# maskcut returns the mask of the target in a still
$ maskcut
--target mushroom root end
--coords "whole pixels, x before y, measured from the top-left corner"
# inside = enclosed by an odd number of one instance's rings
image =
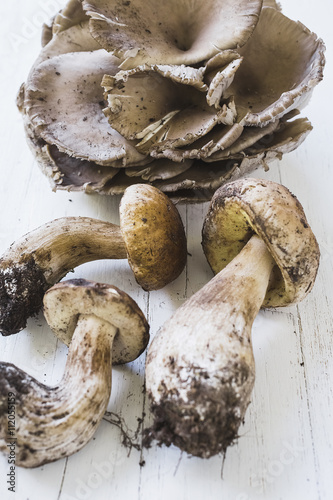
[[[151,403],[151,410],[154,416],[153,425],[145,431],[143,446],[149,448],[154,440],[160,445],[164,444],[169,447],[172,443],[188,454],[202,458],[209,458],[220,453],[224,453],[228,447],[234,444],[239,435],[238,431],[249,403],[254,381],[254,374],[249,367],[244,365],[244,372],[242,376],[242,381],[233,379],[226,380],[217,387],[209,381],[205,382],[204,377],[193,378],[186,398],[182,398],[175,390],[173,394],[166,390],[158,402],[154,401],[152,393],[148,392]]]
[[[8,336],[17,333],[26,327],[27,319],[38,312],[42,304],[43,296],[45,292],[50,286],[46,281],[43,273],[32,257],[16,264],[7,262],[0,264],[0,331],[4,336]]]

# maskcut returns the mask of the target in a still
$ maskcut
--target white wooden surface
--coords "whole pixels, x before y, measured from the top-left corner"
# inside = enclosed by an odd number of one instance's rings
[[[175,448],[155,447],[141,452],[133,448],[130,453],[121,443],[121,431],[104,419],[93,439],[83,450],[71,457],[33,470],[16,469],[16,493],[7,491],[8,458],[0,455],[0,499],[24,500],[122,499],[141,500],[151,499],[200,500],[206,498],[220,500],[284,499],[321,500],[333,498],[333,251],[333,162],[331,157],[332,139],[333,40],[332,35],[332,8],[330,0],[284,0],[283,12],[294,20],[298,19],[325,40],[327,47],[327,62],[324,80],[316,89],[311,102],[304,112],[313,123],[314,129],[301,148],[271,165],[270,172],[257,171],[254,175],[283,183],[299,198],[320,244],[322,255],[320,271],[313,291],[301,305],[281,310],[260,312],[252,329],[257,373],[252,403],[247,412],[239,441],[227,451],[225,463],[220,456],[207,460],[190,458]],[[45,222],[57,217],[71,215],[90,216],[117,222],[119,199],[64,192],[53,193],[26,145],[21,119],[15,105],[15,96],[39,50],[40,28],[43,21],[63,6],[63,0],[2,0],[0,8],[0,39],[1,91],[0,136],[1,145],[0,176],[0,249],[1,253],[18,237]],[[205,205],[179,207],[187,231],[189,256],[186,270],[175,282],[159,292],[145,293],[138,287],[126,262],[103,261],[81,266],[72,276],[113,283],[127,292],[138,302],[150,321],[152,335],[182,302],[210,279],[211,274],[201,249],[201,226],[207,209]],[[30,320],[26,329],[17,335],[0,339],[0,361],[10,361],[45,383],[54,384],[60,379],[65,362],[67,348],[57,342],[41,316]],[[122,416],[133,436],[143,412],[147,413],[143,425],[150,424],[144,392],[144,361],[143,357],[127,366],[114,369],[113,388],[109,410]]]

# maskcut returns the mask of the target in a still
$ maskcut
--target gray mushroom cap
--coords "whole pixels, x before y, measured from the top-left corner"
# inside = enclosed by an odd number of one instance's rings
[[[257,23],[262,5],[262,0],[251,0],[236,2],[232,0],[212,0],[204,2],[200,0],[170,0],[166,2],[161,2],[157,0],[133,0],[129,2],[118,0],[111,2],[107,0],[82,0],[83,8],[91,19],[90,23],[92,35],[102,47],[123,59],[122,67],[134,67],[144,63],[181,64],[191,64],[206,60],[221,50],[232,49],[243,45],[251,35]]]
[[[302,207],[296,197],[292,195],[286,187],[268,180],[244,178],[228,184],[218,189],[213,197],[203,228],[203,238],[202,243],[205,254],[213,272],[217,273],[226,267],[240,251],[253,234],[257,234],[265,243],[275,261],[276,265],[273,271],[264,302],[262,307],[277,307],[284,306],[301,301],[310,291],[314,284],[319,265],[320,253],[317,241],[308,223]]]
[[[101,48],[97,42],[91,37],[89,30],[89,23],[88,21],[70,26],[69,29],[57,31],[43,48],[34,64],[33,68],[37,67],[42,62],[53,57],[66,53],[83,52],[95,51]]]
[[[73,26],[80,24],[88,20],[88,18],[85,13],[83,9],[81,0],[69,0],[65,7],[56,15],[53,23],[52,30],[53,34],[61,32],[66,30]]]
[[[80,314],[97,316],[117,329],[117,333],[113,342],[112,359],[112,364],[122,364],[135,360],[145,349],[149,340],[149,326],[142,312],[137,305],[128,295],[112,285],[98,283],[82,280],[70,280],[56,284],[45,293],[44,300],[44,314],[49,325],[58,338],[67,345],[69,345],[75,329],[78,318]]]
[[[258,24],[252,36],[244,47],[240,48],[239,52],[243,59],[233,81],[225,93],[224,99],[230,95],[234,97],[238,115],[238,120],[244,125],[261,126],[282,116],[287,112],[295,108],[300,109],[308,102],[313,89],[323,77],[324,57],[325,47],[323,41],[303,25],[288,18],[274,8],[266,7],[262,9]]]
[[[78,158],[85,159],[103,165],[110,165],[117,160],[125,158],[125,163],[139,162],[144,158],[132,145],[117,132],[111,129],[102,111],[104,106],[103,93],[100,82],[105,72],[115,73],[117,69],[117,60],[103,51],[93,51],[62,54],[45,61],[38,65],[30,77],[25,88],[24,109],[30,122],[41,138],[50,144],[56,145],[60,150]]]
[[[104,110],[111,126],[128,139],[137,139],[141,141],[136,144],[137,149],[143,153],[152,153],[153,149],[161,150],[184,146],[205,135],[219,123],[232,125],[236,117],[235,110],[231,100],[220,105],[220,98],[224,89],[229,86],[240,63],[241,59],[235,51],[226,51],[209,60],[205,66],[198,69],[187,66],[161,65],[144,65],[128,71],[121,71],[113,77],[108,75],[103,78],[102,84],[105,89],[105,97],[108,101],[108,107]]]
[[[294,22],[281,14],[278,2],[271,0],[247,2],[245,10],[240,4],[228,0],[200,3],[196,0],[162,4],[155,1],[109,2],[105,0],[70,0],[45,31],[45,45],[33,67],[27,82],[20,90],[18,106],[23,115],[29,143],[43,172],[48,176],[54,189],[81,190],[106,194],[122,194],[130,184],[148,183],[158,187],[178,201],[200,202],[211,198],[213,191],[225,182],[246,174],[262,166],[267,170],[269,162],[298,147],[312,128],[306,118],[290,123],[290,111],[300,109],[306,105],[315,86],[323,77],[325,44],[300,23]],[[214,46],[212,52],[206,50],[205,43],[217,34],[223,38],[232,34],[233,43]],[[192,17],[190,34],[199,45],[186,48],[177,56],[181,44],[188,35],[184,30]],[[170,28],[170,33],[180,30],[180,38],[173,39],[162,33],[164,28]],[[202,49],[206,52],[204,59],[193,61],[191,56]],[[144,16],[149,10],[149,17],[155,8],[160,12],[145,25]],[[104,86],[109,105],[105,109],[101,81]],[[231,11],[234,15],[225,23],[226,15]],[[221,29],[227,23],[231,31]],[[108,60],[106,52],[101,47],[111,51]],[[242,43],[234,43],[240,35]],[[54,71],[61,74],[54,79]],[[254,26],[249,20],[253,14]],[[212,163],[207,168],[203,162]],[[131,19],[133,8],[136,15]]]

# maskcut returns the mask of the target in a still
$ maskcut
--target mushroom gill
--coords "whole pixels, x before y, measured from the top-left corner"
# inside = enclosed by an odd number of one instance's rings
[[[245,125],[254,125],[259,126],[272,121],[293,109],[300,109],[306,104],[310,97],[313,89],[323,77],[324,53],[324,44],[318,37],[299,22],[292,21],[276,9],[265,7],[262,12],[256,29],[246,45],[239,51],[243,58],[243,62],[236,74],[233,81],[225,93],[224,97],[232,95],[235,100],[239,120]]]

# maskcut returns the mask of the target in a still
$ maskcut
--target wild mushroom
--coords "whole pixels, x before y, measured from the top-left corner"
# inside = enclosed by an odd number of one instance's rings
[[[198,69],[184,66],[158,65],[144,65],[131,70],[118,72],[115,76],[105,75],[101,83],[105,90],[105,97],[108,101],[108,106],[104,111],[112,127],[129,140],[139,140],[134,147],[143,154],[151,154],[157,147],[158,151],[168,148],[182,147],[205,135],[219,123],[230,125],[234,123],[236,115],[232,100],[220,106],[220,97],[224,88],[230,84],[241,61],[240,55],[233,51],[227,51],[222,55],[216,56],[207,62],[205,66]]]
[[[323,69],[325,62],[324,54],[325,48],[323,41],[303,25],[288,18],[275,8],[265,7],[261,11],[260,19],[252,36],[244,47],[239,49],[239,53],[243,58],[243,62],[236,73],[233,81],[224,94],[224,98],[234,96],[239,122],[246,126],[262,126],[282,116],[287,112],[295,108],[302,109],[310,99],[313,89],[323,79]],[[270,64],[273,56],[275,64]]]
[[[245,148],[269,134],[275,136],[287,114],[306,105],[314,88],[323,77],[325,47],[323,41],[299,22],[294,22],[282,14],[279,3],[274,0],[253,0],[236,4],[231,0],[212,0],[203,4],[196,0],[169,1],[161,6],[160,2],[88,0],[68,0],[67,4],[45,30],[45,44],[19,94],[18,106],[23,115],[28,142],[42,170],[50,178],[53,189],[80,190],[108,194],[122,194],[128,185],[145,182],[158,186],[175,200],[196,202],[211,198],[212,192],[226,181],[250,172],[276,158],[268,144],[250,156]],[[289,127],[290,136],[277,156],[298,146],[311,129],[305,121]],[[187,160],[200,160],[189,168]],[[104,99],[101,82],[104,86],[108,103]],[[203,162],[215,163],[209,169]]]
[[[71,340],[64,375],[56,387],[46,386],[11,363],[0,362],[0,450],[8,453],[8,442],[12,439],[8,434],[8,393],[14,394],[18,410],[18,417],[15,432],[15,464],[24,467],[36,467],[68,456],[78,451],[91,439],[103,416],[110,398],[112,364],[127,363],[137,358],[146,348],[149,338],[149,327],[142,312],[134,301],[125,293],[110,285],[91,282],[83,280],[74,280],[57,284],[46,293],[44,298],[45,316],[51,328],[59,338]]]
[[[253,35],[238,52],[230,50],[221,52],[213,57],[203,66],[196,68],[185,66],[159,65],[144,65],[103,78],[102,84],[105,88],[108,107],[105,111],[113,128],[128,139],[142,139],[135,145],[139,151],[158,158],[167,158],[179,162],[187,158],[201,158],[208,161],[218,161],[219,152],[231,147],[243,134],[264,135],[263,127],[278,126],[278,120],[293,109],[303,107],[310,97],[313,89],[323,77],[324,53],[324,43],[302,25],[287,18],[276,9],[265,7]],[[276,65],[268,65],[273,52],[276,59]],[[258,127],[259,131],[248,133],[247,126]]]
[[[247,178],[222,186],[214,195],[203,229],[203,247],[212,268],[217,275],[178,309],[169,321],[162,327],[149,348],[146,367],[146,384],[154,417],[154,423],[147,436],[147,446],[152,438],[168,445],[173,443],[190,454],[205,458],[224,451],[238,436],[238,430],[250,401],[255,375],[255,368],[251,340],[251,329],[253,321],[261,307],[285,306],[302,300],[313,287],[319,263],[319,248],[300,203],[286,188],[273,182]]]
[[[100,83],[104,74],[109,72],[114,75],[118,70],[117,60],[101,49],[88,52],[72,52],[52,57],[40,63],[31,74],[25,86],[23,106],[24,113],[38,135],[49,144],[56,145],[58,149],[75,158],[89,160],[101,165],[116,166],[138,164],[146,161],[144,156],[137,151],[131,143],[110,127],[102,111],[104,106],[103,93]]]
[[[157,189],[148,185],[138,184],[127,189],[120,203],[120,227],[111,223],[84,217],[66,217],[54,220],[32,231],[13,244],[0,259],[0,330],[3,335],[10,335],[19,331],[25,327],[27,319],[41,308],[44,292],[62,278],[73,268],[84,263],[99,259],[123,259],[127,258],[137,281],[144,290],[157,290],[177,278],[185,266],[187,255],[184,228],[178,211],[171,201]]]
[[[262,0],[249,0],[236,3],[232,0],[211,0],[204,3],[200,0],[170,0],[164,4],[156,0],[148,2],[140,0],[133,0],[129,2],[118,0],[111,2],[103,0],[83,0],[82,5],[87,15],[91,18],[90,23],[91,34],[104,49],[111,52],[123,60],[122,68],[132,68],[141,64],[193,64],[206,60],[221,51],[242,46],[251,35],[257,23],[262,5]]]
[[[187,171],[171,179],[154,181],[154,185],[174,199],[180,199],[184,201],[203,201],[210,200],[216,189],[228,182],[250,174],[254,170],[259,167],[268,170],[268,163],[275,159],[281,159],[282,155],[295,149],[301,144],[312,129],[310,122],[305,117],[290,121],[281,120],[276,129],[270,134],[271,125],[265,127],[265,133],[256,143],[252,144],[253,135],[244,132],[238,139],[248,146],[244,150],[237,152],[239,143],[235,141],[234,145],[216,154],[220,160],[207,164],[196,160]]]

